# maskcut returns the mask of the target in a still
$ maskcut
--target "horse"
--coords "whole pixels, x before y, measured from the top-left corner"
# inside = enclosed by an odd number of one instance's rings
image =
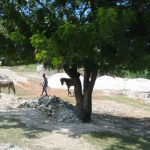
[[[15,87],[13,81],[9,80],[0,80],[0,94],[1,92],[1,88],[4,87],[8,87],[8,95],[10,92],[10,87],[15,95],[16,92]]]
[[[68,78],[60,78],[61,85],[65,84],[63,83],[65,82],[67,86],[68,90],[68,95],[71,94],[71,91],[69,90],[71,86],[74,86],[74,83],[72,79]]]

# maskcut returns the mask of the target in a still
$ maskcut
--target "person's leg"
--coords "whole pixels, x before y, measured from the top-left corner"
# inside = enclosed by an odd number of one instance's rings
[[[43,87],[43,94],[45,91],[45,96],[48,96],[47,91],[47,87]]]
[[[41,96],[42,96],[44,92],[44,88],[42,88],[42,91]]]
[[[46,96],[48,96],[46,88],[45,87],[45,91],[44,89]]]

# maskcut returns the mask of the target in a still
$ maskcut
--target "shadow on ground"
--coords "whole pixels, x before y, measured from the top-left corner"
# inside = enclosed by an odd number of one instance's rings
[[[4,131],[8,130],[10,131],[11,129],[15,130],[15,128],[17,133],[17,129],[20,129],[26,132],[23,133],[23,137],[24,136],[29,139],[30,138],[38,138],[37,134],[38,136],[38,134],[43,132],[47,130],[43,129],[41,129],[34,127],[30,126],[30,127],[26,124],[20,121],[22,120],[15,118],[14,118],[10,116],[10,118],[5,117],[0,115],[0,123],[1,121],[0,126],[0,130],[6,130]]]
[[[12,111],[0,112],[0,119],[1,125],[0,123],[0,128],[11,128],[9,127],[15,128],[20,127],[24,128],[29,127],[33,127],[39,129],[59,132],[65,133],[65,132],[70,134],[71,135],[78,134],[90,131],[109,131],[118,133],[122,134],[132,134],[150,137],[150,118],[134,118],[118,116],[114,116],[109,114],[99,114],[93,113],[92,115],[92,119],[90,123],[64,123],[60,122],[54,123],[49,122],[45,116],[39,111],[32,109],[33,110],[25,109],[24,110]]]
[[[25,109],[25,110],[12,111],[4,112],[0,112],[0,130],[3,130],[5,133],[5,130],[20,129],[24,131],[23,136],[29,139],[39,139],[38,134],[46,131],[50,133],[54,133],[53,132],[62,134],[66,134],[71,137],[74,138],[81,137],[85,135],[85,134],[91,137],[89,141],[89,143],[93,144],[98,146],[100,142],[102,147],[103,143],[107,143],[107,147],[103,146],[105,150],[129,149],[142,149],[147,150],[150,146],[150,118],[134,118],[118,116],[114,116],[109,114],[92,114],[92,121],[89,123],[64,123],[60,122],[54,123],[56,124],[46,121],[45,122],[46,118],[40,114],[41,112],[40,111],[32,110]],[[95,144],[94,143],[95,141],[99,141]]]

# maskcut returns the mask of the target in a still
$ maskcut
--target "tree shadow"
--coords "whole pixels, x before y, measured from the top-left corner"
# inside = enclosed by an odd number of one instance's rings
[[[90,136],[90,141],[88,138],[88,141],[92,144],[96,144],[99,148],[103,147],[103,150],[149,150],[150,144],[150,138],[143,137],[132,135],[122,135],[109,132],[92,132],[94,133],[89,133],[88,136]]]
[[[110,144],[110,147],[105,150],[128,149],[125,145],[128,144],[128,145],[132,145],[132,144],[140,149],[145,149],[149,146],[150,148],[150,118],[134,118],[128,117],[116,116],[109,114],[103,114],[93,113],[92,115],[92,119],[90,123],[86,123],[78,122],[74,123],[60,122],[54,123],[48,122],[44,122],[44,118],[43,120],[38,119],[37,121],[38,117],[34,116],[35,110],[34,109],[30,111],[28,109],[26,110],[21,110],[5,112],[0,112],[0,129],[21,129],[25,131],[23,135],[27,138],[39,138],[38,134],[46,131],[49,133],[53,132],[62,134],[66,134],[72,138],[76,138],[81,136],[85,133],[91,133],[92,137],[97,139],[110,138],[116,138],[119,142],[119,144]],[[27,115],[23,117],[28,120],[25,122],[22,121],[22,114],[26,114]],[[40,113],[42,112],[38,112],[36,113]]]
[[[0,123],[1,121],[0,128],[3,129],[18,128],[25,128],[26,127],[25,123],[22,122],[18,119],[12,117],[8,118],[4,117],[5,116],[0,116]]]
[[[9,117],[7,113],[6,118],[4,113],[3,112],[4,116],[3,114],[2,116],[0,111],[0,131],[1,129],[4,130],[4,133],[7,129],[8,131],[12,129],[17,131],[18,130],[23,130],[24,132],[23,131],[23,136],[29,139],[32,138],[39,138],[38,135],[38,134],[43,132],[46,131],[47,131],[47,130],[40,128],[30,125],[30,126],[23,122],[22,122],[20,118],[19,119],[17,115],[17,119],[15,115],[10,115]]]
[[[120,116],[116,116],[109,114],[101,114],[93,113],[92,115],[92,119],[93,123],[98,124],[104,124],[103,128],[106,125],[108,125],[108,127],[112,128],[112,132],[113,131],[115,130],[113,129],[120,130],[120,133],[129,134],[142,135],[140,136],[150,137],[150,118],[147,117],[141,118],[126,117]]]

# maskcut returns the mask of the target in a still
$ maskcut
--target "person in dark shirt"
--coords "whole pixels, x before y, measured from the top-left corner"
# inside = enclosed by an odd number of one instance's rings
[[[42,91],[41,95],[42,97],[45,91],[45,96],[48,96],[47,91],[48,83],[47,76],[46,78],[45,74],[44,72],[42,80],[40,84],[42,87]]]

